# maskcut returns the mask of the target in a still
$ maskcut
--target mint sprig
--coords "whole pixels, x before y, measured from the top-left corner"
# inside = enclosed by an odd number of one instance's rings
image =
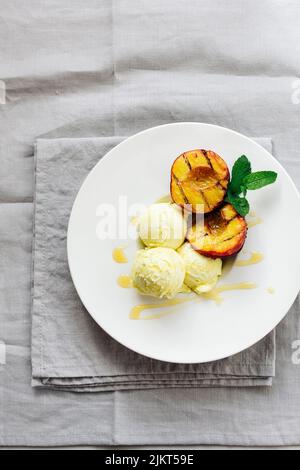
[[[242,190],[243,181],[245,177],[251,174],[251,164],[247,157],[243,155],[239,158],[238,158],[234,164],[232,171],[232,177],[229,185],[229,189],[231,193],[235,193],[239,194],[243,191]]]
[[[242,197],[236,194],[229,192],[227,194],[226,201],[230,203],[236,210],[240,215],[244,217],[248,214],[250,210],[250,206],[248,200],[243,195]]]
[[[226,201],[233,205],[233,206],[240,215],[244,217],[250,212],[250,205],[246,197],[248,190],[256,190],[262,188],[275,182],[277,178],[277,173],[272,171],[267,171],[251,172],[251,164],[248,158],[243,154],[235,163],[232,170],[232,176],[228,188],[226,199]]]
[[[250,174],[244,178],[243,183],[247,189],[248,190],[256,190],[266,186],[272,184],[276,181],[277,177],[277,173],[272,171],[262,171],[258,172],[255,172]]]

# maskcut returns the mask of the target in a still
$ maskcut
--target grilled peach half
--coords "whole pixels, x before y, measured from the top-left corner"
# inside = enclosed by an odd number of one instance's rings
[[[171,179],[170,190],[173,201],[180,206],[185,207],[189,210],[196,213],[207,213],[211,212],[219,206],[223,201],[226,194],[230,176],[229,170],[224,160],[214,152],[209,150],[192,150],[181,154],[174,162],[171,171]]]
[[[247,235],[247,224],[244,218],[238,214],[231,204],[225,204],[221,208],[210,214],[204,216],[204,223],[195,224],[190,227],[187,234],[187,239],[196,251],[205,256],[213,258],[224,258],[238,253],[242,248],[245,242]]]

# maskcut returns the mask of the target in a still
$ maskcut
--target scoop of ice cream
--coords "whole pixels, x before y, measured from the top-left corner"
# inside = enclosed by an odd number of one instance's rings
[[[187,242],[177,250],[184,262],[186,273],[184,283],[198,294],[208,292],[213,289],[217,282],[219,277],[222,273],[222,259],[214,259],[206,257],[196,252],[188,242]]]
[[[185,275],[185,271],[183,259],[174,249],[159,247],[140,250],[137,251],[132,270],[132,276],[133,284],[141,294],[144,294],[159,298],[173,298],[179,292],[182,287]]]
[[[139,236],[147,247],[166,247],[176,249],[184,242],[187,230],[187,223],[180,208],[173,204],[163,203],[151,205],[141,216],[139,224]]]

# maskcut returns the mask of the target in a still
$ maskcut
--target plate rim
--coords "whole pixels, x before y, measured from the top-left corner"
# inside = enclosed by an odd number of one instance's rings
[[[69,270],[73,284],[80,299],[87,312],[106,334],[123,346],[132,351],[145,357],[167,363],[182,364],[202,364],[222,360],[233,356],[252,347],[273,331],[287,315],[295,301],[300,291],[300,285],[295,296],[291,301],[286,311],[279,320],[275,320],[267,333],[246,345],[243,349],[238,348],[233,350],[230,354],[222,355],[218,355],[204,361],[198,360],[193,360],[188,362],[178,360],[174,361],[162,358],[159,354],[148,355],[136,348],[114,337],[112,333],[102,326],[102,324],[97,320],[95,315],[90,312],[86,305],[80,292],[80,288],[77,284],[72,269],[71,255],[70,253],[71,223],[74,212],[82,191],[88,179],[105,159],[109,158],[111,153],[125,145],[129,141],[139,136],[158,129],[162,129],[167,127],[186,126],[201,126],[215,128],[225,130],[244,139],[260,147],[266,155],[279,166],[289,181],[294,192],[297,197],[300,210],[300,193],[295,183],[287,171],[279,161],[267,150],[258,142],[247,136],[235,130],[219,125],[209,123],[193,121],[179,121],[150,127],[140,131],[124,139],[112,148],[96,163],[83,180],[79,189],[73,202],[71,211],[69,217],[67,231],[67,257]]]

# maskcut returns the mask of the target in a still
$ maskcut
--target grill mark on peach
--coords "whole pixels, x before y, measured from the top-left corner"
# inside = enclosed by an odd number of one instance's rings
[[[221,180],[219,180],[219,182],[222,187],[225,191],[227,191],[228,183],[229,182],[223,179]]]
[[[203,230],[196,224],[191,227],[187,234],[187,238],[195,250],[204,255],[212,258],[217,257],[223,258],[234,254],[240,251],[246,239],[247,233],[247,227],[244,218],[239,215],[229,203],[217,212],[209,214],[206,218]]]
[[[192,167],[188,158],[185,153],[184,155],[183,153],[183,157],[185,161],[185,162],[191,172],[192,168]]]
[[[225,188],[221,185],[220,181],[216,181],[218,180],[214,181],[212,185],[211,186],[207,186],[207,189],[212,189],[212,190],[216,187],[217,187],[222,190],[223,194],[225,190]],[[202,192],[206,190],[198,190]]]
[[[241,231],[236,234],[232,236],[231,237],[221,241],[220,246],[222,246],[222,244],[227,242],[233,239],[238,237],[240,238],[242,234],[242,231]]]
[[[201,194],[201,198],[202,196],[204,202],[207,206],[210,211],[211,207],[204,193],[204,191],[200,190],[199,190],[199,194]]]
[[[223,193],[225,189],[222,185],[220,181],[217,181],[215,185],[216,186],[222,190]]]
[[[200,212],[206,213],[211,212],[221,204],[225,196],[228,183],[229,173],[226,163],[215,152],[202,149],[198,149],[182,153],[175,161],[172,167],[171,174],[178,180],[173,182],[174,193],[173,198],[174,202],[182,205],[184,201],[192,205],[192,212],[198,212],[197,204],[200,199],[204,207]]]
[[[236,239],[238,241],[240,241],[242,239],[243,235],[243,231],[241,231],[237,234],[233,235],[230,237],[221,241],[219,245],[219,248],[215,247],[215,252],[218,253],[222,253],[222,246],[226,243]],[[203,251],[207,251],[203,244],[201,249],[201,247],[199,248]]]
[[[174,175],[173,177],[178,188],[184,200],[185,204],[189,204],[189,201],[185,194],[181,184],[178,178]]]
[[[243,231],[238,232],[237,234],[233,235],[230,237],[221,241],[219,245],[221,246],[219,247],[222,247],[222,243],[223,244],[230,241],[231,240],[235,238],[241,238],[242,234],[243,236]],[[209,233],[205,233],[205,234],[202,238],[204,239],[205,237],[210,236]],[[204,249],[204,245],[202,248]]]
[[[238,217],[237,213],[236,215],[232,215],[232,217],[228,219],[222,212],[221,210],[221,214],[220,214],[222,219],[223,219],[225,224],[227,225],[233,220]]]
[[[228,224],[234,221],[234,220],[239,218],[239,216],[237,215],[233,217],[234,218],[229,219]]]
[[[212,166],[213,170],[217,172],[216,173],[221,175],[222,173],[222,179],[226,178],[226,176],[224,172],[224,169],[220,160],[221,159],[222,161],[222,159],[219,155],[215,153],[210,151],[209,154],[209,155],[211,154],[215,157],[210,159]],[[228,166],[227,169],[226,173],[229,173]],[[227,176],[229,176],[228,174]]]
[[[201,151],[203,155],[204,156],[206,161],[211,169],[213,169],[213,167],[210,159],[208,155],[207,156],[207,151],[205,149],[201,149]]]

